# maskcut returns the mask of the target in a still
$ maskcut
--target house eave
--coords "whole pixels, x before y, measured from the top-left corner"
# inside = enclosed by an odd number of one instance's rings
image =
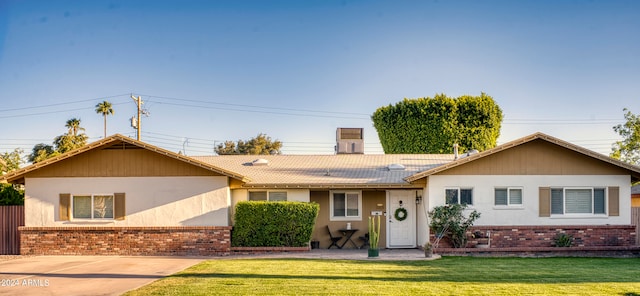
[[[270,183],[266,183],[262,184],[244,184],[239,188],[246,189],[337,189],[386,189],[422,189],[423,185],[417,184],[406,183],[400,184],[395,183],[387,184],[372,184],[352,183],[334,184],[330,183],[322,184],[292,184]]]
[[[5,181],[11,183],[15,183],[24,184],[26,174],[57,162],[70,158],[74,156],[109,144],[117,141],[121,141],[171,158],[176,159],[201,168],[244,182],[250,182],[251,179],[236,173],[222,169],[194,159],[170,151],[129,138],[119,134],[116,134],[109,137],[88,144],[82,147],[65,153],[60,155],[28,166],[0,177],[0,181]]]
[[[640,180],[640,167],[635,166],[612,158],[565,141],[556,138],[542,133],[535,133],[535,134],[518,139],[479,153],[455,160],[454,161],[404,178],[405,181],[409,182],[413,182],[444,171],[452,168],[457,167],[476,160],[532,141],[537,139],[541,139],[548,142],[599,160],[625,169],[629,171],[633,182]]]

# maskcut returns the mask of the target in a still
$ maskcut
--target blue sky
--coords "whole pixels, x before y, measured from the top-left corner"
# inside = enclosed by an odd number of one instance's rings
[[[618,137],[611,127],[623,122],[623,107],[639,114],[640,72],[640,1],[94,1],[0,1],[0,153],[20,147],[28,153],[36,143],[49,143],[65,131],[64,124],[68,118],[79,117],[92,142],[102,137],[103,119],[93,111],[96,104],[105,99],[113,103],[116,114],[108,118],[108,132],[135,136],[129,120],[137,111],[130,94],[141,95],[150,116],[142,118],[142,140],[174,151],[185,150],[187,154],[212,154],[214,144],[227,140],[249,139],[262,132],[284,143],[284,154],[332,154],[337,127],[365,127],[365,153],[383,153],[369,116],[379,107],[395,103],[405,98],[431,97],[440,92],[451,96],[489,94],[503,110],[504,117],[499,144],[540,131],[607,155]]]

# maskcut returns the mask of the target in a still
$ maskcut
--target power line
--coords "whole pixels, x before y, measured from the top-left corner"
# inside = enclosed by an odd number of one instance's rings
[[[58,113],[87,110],[89,109],[93,110],[94,106],[90,107],[87,107],[71,109],[61,110],[42,112],[36,113],[24,114],[12,115],[0,116],[0,119],[8,118],[25,117],[31,116],[44,115]],[[115,103],[117,104],[112,104],[115,105],[121,105],[125,103]]]
[[[307,109],[289,108],[275,107],[271,107],[254,105],[238,104],[228,103],[207,101],[188,99],[184,99],[159,96],[140,94],[147,97],[163,99],[190,102],[210,104],[229,106],[255,108],[277,110],[294,111],[301,112],[324,113],[351,115],[370,116],[370,114],[358,113],[349,112],[329,111],[317,110]],[[157,103],[162,103],[161,101]]]
[[[501,124],[508,125],[608,125],[613,124],[620,123],[619,121],[617,122],[604,122],[606,121],[599,122],[581,121],[565,122],[555,121],[557,122],[545,121],[540,121],[518,122],[513,122],[505,121]]]
[[[315,117],[324,118],[332,118],[349,119],[366,120],[370,120],[370,118],[358,118],[342,116],[323,115],[295,113],[279,112],[270,111],[252,110],[246,110],[230,108],[214,107],[210,106],[196,105],[191,105],[176,103],[158,102],[156,101],[155,103],[170,105],[181,107],[189,107],[210,109],[217,110],[233,111],[254,113],[267,114],[283,115],[294,116]]]
[[[118,95],[108,96],[92,99],[83,100],[68,102],[51,104],[47,105],[43,105],[26,107],[17,108],[0,110],[0,112],[5,112],[16,111],[32,109],[47,108],[55,106],[68,105],[87,102],[103,99],[113,98],[121,96],[128,95],[129,94],[125,94],[123,95]]]
[[[220,110],[280,115],[295,116],[306,116],[326,118],[335,118],[365,120],[370,120],[370,114],[361,113],[295,108],[289,108],[241,104],[189,99],[143,94],[137,94],[151,98],[160,99],[158,100],[147,100],[148,102],[183,107],[202,108]],[[507,125],[523,125],[534,124],[538,125],[543,124],[547,125],[562,124],[580,125],[611,124],[618,124],[623,121],[619,119],[543,119],[517,118],[511,119],[507,118],[501,123]],[[27,107],[16,108],[0,110],[0,112],[6,112],[45,108],[82,103],[103,99],[120,97],[129,95],[131,94],[120,94],[118,95],[102,96],[97,98],[91,99]],[[25,114],[10,115],[0,116],[0,118],[9,118],[33,116],[75,111],[79,111],[88,109],[93,107],[80,108],[50,111]],[[209,105],[216,105],[246,108],[263,109],[265,110],[251,110],[236,108],[213,107]],[[162,100],[203,104],[205,105],[199,105],[167,102]],[[264,111],[271,110],[292,111],[286,112]],[[117,103],[113,105],[120,105],[125,103]],[[336,114],[334,115],[320,115],[322,114]],[[319,114],[307,114],[309,113],[321,113]]]

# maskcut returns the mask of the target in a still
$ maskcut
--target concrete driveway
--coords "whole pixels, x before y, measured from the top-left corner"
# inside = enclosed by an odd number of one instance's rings
[[[135,289],[196,264],[208,258],[183,257],[99,256],[36,256],[0,261],[0,295],[119,295],[127,291]]]

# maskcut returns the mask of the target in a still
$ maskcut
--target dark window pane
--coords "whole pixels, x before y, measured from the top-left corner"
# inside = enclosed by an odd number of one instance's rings
[[[287,199],[287,192],[269,192],[269,201],[286,201]]]
[[[461,204],[471,205],[473,204],[472,197],[472,189],[461,189],[460,192],[460,200]]]
[[[495,205],[507,205],[507,189],[495,189]]]
[[[446,203],[449,204],[457,204],[458,202],[458,189],[446,189],[446,193],[445,191],[446,197]]]
[[[594,214],[604,214],[606,213],[605,194],[605,189],[603,188],[598,188],[594,189]]]
[[[345,201],[346,197],[344,193],[334,193],[333,196],[333,207],[334,213],[332,214],[336,217],[345,217],[346,215],[346,203]]]
[[[267,192],[265,191],[250,191],[249,194],[249,200],[252,201],[266,201],[267,199]]]
[[[554,214],[562,214],[564,213],[563,204],[563,190],[561,189],[551,189],[551,213]]]

